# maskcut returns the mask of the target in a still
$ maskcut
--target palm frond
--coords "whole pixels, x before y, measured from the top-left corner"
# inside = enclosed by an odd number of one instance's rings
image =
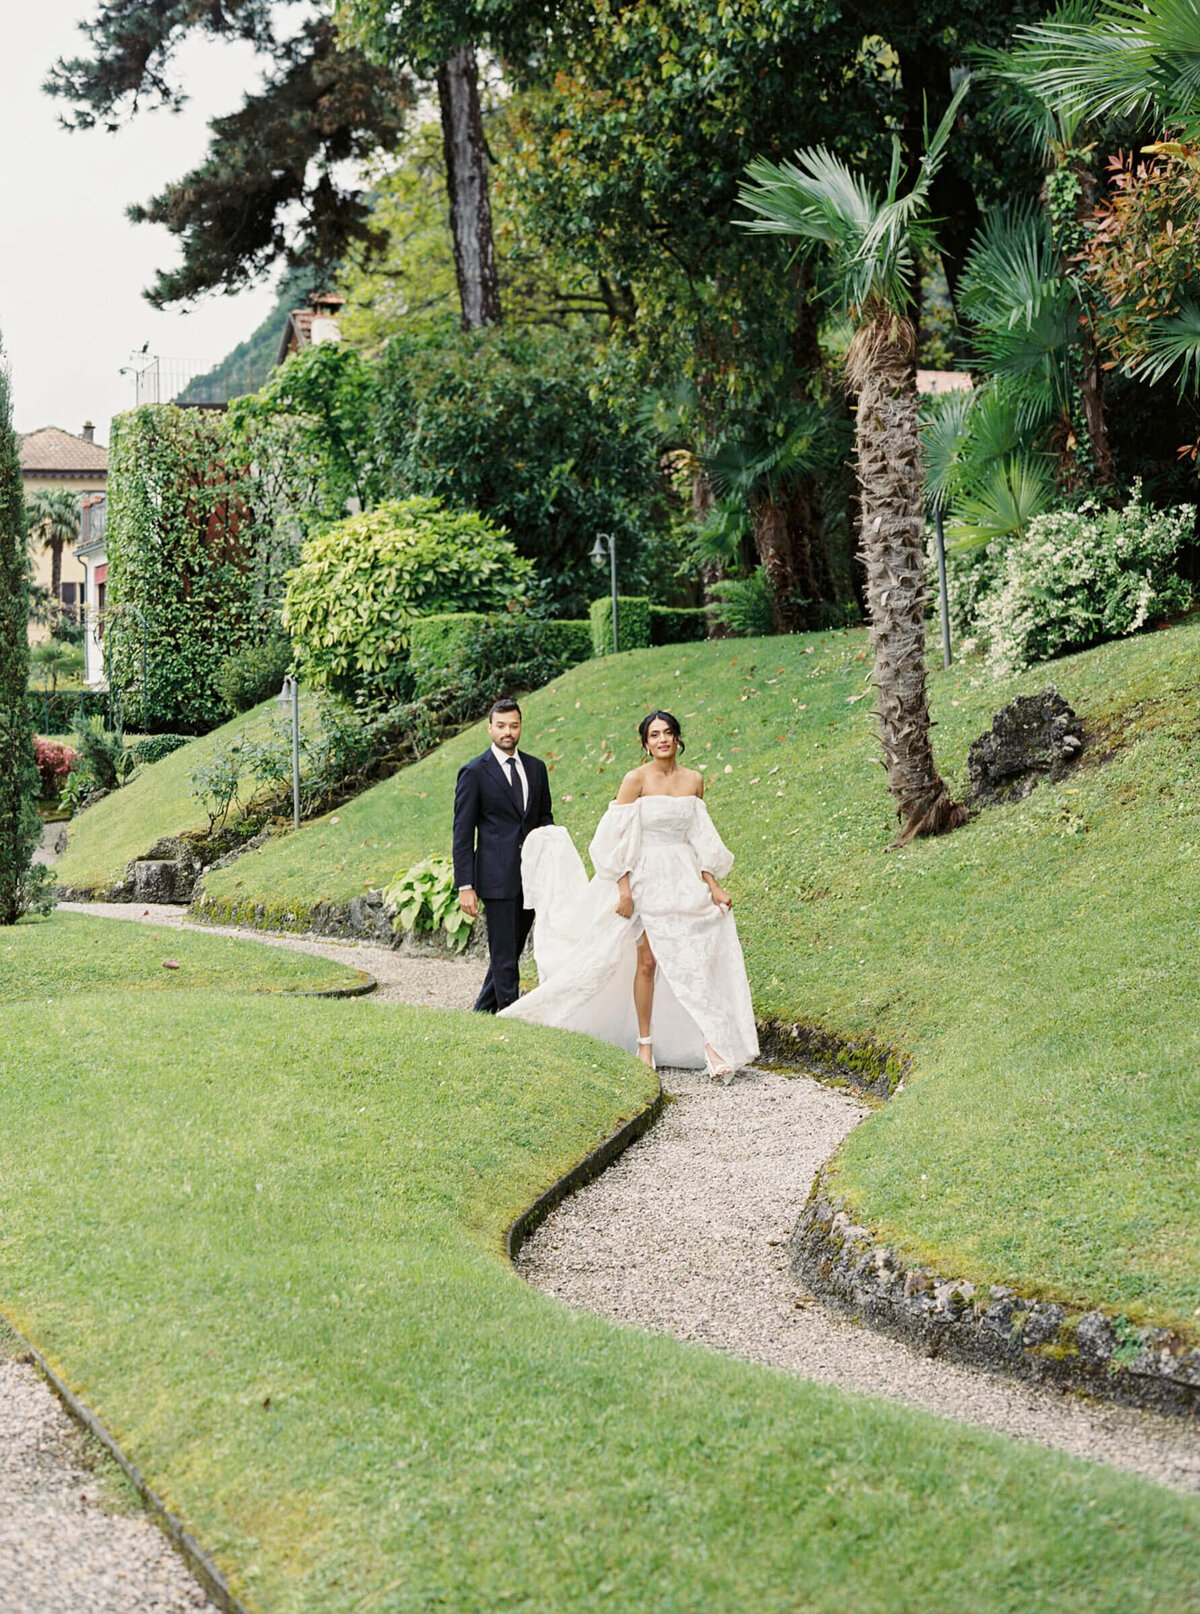
[[[751,183],[739,186],[739,202],[755,216],[741,223],[751,231],[788,234],[853,254],[879,207],[879,198],[864,178],[823,147],[797,152],[794,160],[775,163],[763,158],[753,160],[746,169]]]
[[[896,196],[899,174],[899,142],[894,137],[892,172],[886,201],[867,230],[859,250],[859,258],[866,260],[876,258],[886,262],[893,256],[927,207],[930,188],[943,162],[959,109],[970,87],[970,77],[966,75],[956,90],[933,136],[926,135],[925,148],[913,186],[905,196]]]
[[[960,285],[960,304],[971,324],[973,344],[988,371],[997,376],[1020,379],[1042,390],[1050,404],[1065,397],[1069,382],[1067,368],[1078,312],[1074,288],[1062,273],[1045,214],[1029,204],[993,212],[985,222],[968,255]]]
[[[1069,109],[1091,120],[1111,115],[1134,117],[1156,116],[1161,122],[1182,123],[1190,132],[1200,123],[1200,4],[1195,0],[1103,0],[1092,22],[1052,20],[1017,30],[1018,48],[1027,53],[1024,66],[1025,84],[1042,99]]]
[[[979,485],[960,496],[954,504],[952,518],[947,527],[947,535],[953,547],[965,550],[1004,540],[1023,533],[1034,518],[1049,508],[1053,498],[1053,484],[1047,471],[1029,455],[1013,454],[993,465]]]
[[[1007,94],[1000,107],[1000,120],[1003,126],[1038,149],[1045,160],[1057,149],[1075,145],[1085,116],[1079,106],[1061,97],[1046,99],[1038,75],[1042,59],[1024,43],[1005,49],[982,47],[969,53],[982,80],[1002,87]],[[1051,25],[1083,28],[1094,23],[1098,0],[1064,0],[1047,20]]]
[[[921,442],[924,471],[924,498],[929,510],[946,509],[962,488],[969,419],[973,402],[973,393],[964,390],[932,395],[924,400],[921,427]]]
[[[740,496],[732,496],[718,501],[695,531],[689,546],[692,560],[700,567],[716,564],[728,564],[736,558],[743,541],[751,530],[745,501]]]
[[[1180,391],[1200,382],[1200,304],[1191,299],[1186,299],[1176,314],[1148,322],[1145,337],[1146,354],[1131,369],[1132,374],[1153,384],[1159,382],[1177,368]]]
[[[783,419],[750,420],[739,435],[730,436],[712,451],[698,457],[714,490],[721,496],[748,498],[760,493],[771,494],[799,476],[814,474],[829,467],[832,437],[827,410],[809,399],[794,402]]]

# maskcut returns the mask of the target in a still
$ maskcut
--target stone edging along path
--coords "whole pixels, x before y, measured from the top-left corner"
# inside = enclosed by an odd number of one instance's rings
[[[100,1443],[121,1469],[153,1521],[164,1533],[178,1552],[212,1604],[224,1614],[250,1614],[245,1604],[234,1595],[216,1564],[178,1518],[149,1485],[140,1471],[124,1453],[107,1428],[74,1392],[26,1337],[6,1317],[5,1326],[72,1417]]]
[[[1140,1327],[1124,1317],[1025,1296],[1009,1286],[948,1277],[928,1267],[908,1267],[868,1228],[856,1224],[844,1201],[829,1192],[827,1171],[820,1172],[788,1246],[792,1273],[810,1292],[872,1326],[932,1353],[1051,1382],[1109,1400],[1157,1411],[1190,1414],[1200,1413],[1200,1352],[1166,1328]]]

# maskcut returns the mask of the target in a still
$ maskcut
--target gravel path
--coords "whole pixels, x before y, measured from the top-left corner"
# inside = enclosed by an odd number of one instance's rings
[[[378,991],[370,995],[370,1002],[396,1002],[435,1007],[470,1009],[478,994],[487,965],[472,958],[449,958],[441,955],[397,952],[387,948],[349,942],[336,942],[310,936],[271,934],[239,927],[196,924],[187,919],[188,909],[183,905],[61,902],[60,910],[234,937],[323,957],[372,974],[380,982]]]
[[[818,1168],[867,1112],[851,1098],[808,1078],[747,1071],[726,1089],[693,1072],[665,1072],[664,1085],[676,1099],[653,1129],[595,1182],[568,1200],[537,1231],[518,1256],[518,1269],[533,1285],[575,1306],[849,1390],[864,1392],[1127,1470],[1176,1490],[1200,1493],[1200,1431],[1195,1422],[1119,1408],[925,1356],[827,1310],[800,1291],[787,1266],[786,1245]]]
[[[81,1461],[86,1448],[74,1423],[32,1366],[5,1355],[0,1341],[0,1611],[4,1614],[178,1614],[214,1608],[167,1540],[143,1515],[114,1513],[105,1504],[111,1482]]]

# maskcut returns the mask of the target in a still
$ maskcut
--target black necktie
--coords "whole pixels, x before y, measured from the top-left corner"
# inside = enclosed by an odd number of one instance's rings
[[[521,801],[516,770],[516,762],[515,757],[508,757],[505,762],[508,773],[508,781],[518,805],[520,805]]]

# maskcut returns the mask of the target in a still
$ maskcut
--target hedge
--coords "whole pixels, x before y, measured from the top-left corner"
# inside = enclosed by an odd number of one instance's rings
[[[651,642],[651,607],[648,598],[618,596],[618,643],[620,651],[648,647]],[[612,606],[611,595],[591,602],[589,614],[593,655],[600,656],[612,653]]]
[[[536,622],[526,617],[466,612],[462,613],[436,613],[413,619],[409,627],[410,666],[413,700],[422,700],[439,695],[448,681],[460,676],[468,664],[482,677],[501,669],[485,667],[472,654],[490,636],[499,650],[508,651],[510,647],[503,642],[509,635],[494,632],[508,621],[523,635],[532,632],[541,656],[554,663],[560,672],[590,657],[593,648],[590,624],[580,620],[561,619]]]
[[[681,608],[652,605],[650,607],[650,643],[655,646],[696,642],[708,637],[708,612],[703,608]],[[608,638],[611,644],[611,627]]]
[[[539,638],[546,653],[560,659],[564,670],[590,658],[593,653],[593,639],[590,621],[566,618],[545,621],[539,625]]]

